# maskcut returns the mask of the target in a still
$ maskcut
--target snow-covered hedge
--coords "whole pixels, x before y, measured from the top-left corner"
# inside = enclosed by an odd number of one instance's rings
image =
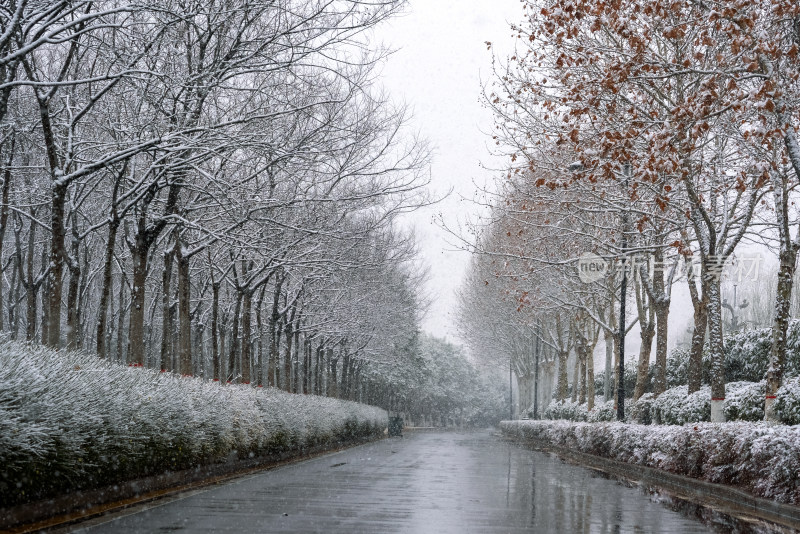
[[[763,328],[739,333],[726,337],[725,344],[725,351],[726,381],[751,381],[756,382],[765,378],[768,364],[772,340],[772,328]],[[794,377],[800,375],[800,320],[792,320],[787,329],[786,368],[785,372],[787,377]]]
[[[552,401],[541,414],[541,418],[555,420],[563,419],[575,421],[586,421],[593,422],[614,420],[616,414],[613,401],[604,402],[602,396],[596,396],[593,410],[589,412],[585,403],[581,404],[567,400],[563,402],[557,401]],[[533,406],[528,411],[528,417],[533,418]]]
[[[630,404],[626,412],[626,417],[629,422],[633,422],[639,424],[649,425],[652,421],[652,412],[654,401],[654,395],[651,393],[644,393],[637,401]]]
[[[688,385],[672,387],[657,397],[650,393],[644,394],[638,401],[626,400],[626,422],[648,425],[654,423],[673,425],[710,421],[710,390],[707,385],[691,395],[687,395]],[[765,380],[760,382],[732,382],[726,385],[725,413],[727,421],[763,421],[764,414]],[[594,410],[587,413],[586,405],[579,405],[570,401],[551,403],[543,414],[542,419],[597,422],[614,420],[616,416],[613,406],[613,401],[603,404],[599,396]],[[800,379],[796,378],[788,381],[777,394],[776,407],[780,421],[786,424],[800,424]]]
[[[651,467],[695,478],[742,487],[759,496],[793,504],[800,504],[800,485],[796,474],[800,471],[800,427],[741,422],[720,424],[700,423],[682,426],[649,426],[619,423],[579,423],[563,421],[503,421],[500,426],[506,434],[523,439],[531,439],[558,448],[565,448],[633,464]]]
[[[652,419],[666,425],[681,425],[691,422],[710,421],[710,388],[706,386],[688,396],[688,386],[684,385],[668,389],[651,402]]]
[[[775,407],[779,420],[785,424],[792,425],[800,425],[800,376],[786,381],[776,394]]]
[[[599,397],[594,409],[587,414],[587,421],[590,422],[612,421],[616,419],[616,411],[613,399],[606,402],[602,402],[602,397]]]
[[[0,340],[0,502],[12,504],[72,490],[99,487],[119,481],[209,463],[299,449],[380,433],[388,423],[385,410],[352,402],[307,395],[293,395],[273,389],[232,386],[108,363],[88,354],[75,352],[65,353]]]
[[[556,420],[562,419],[574,421],[587,421],[587,405],[572,401],[568,399],[564,401],[551,401],[542,414],[542,418]]]

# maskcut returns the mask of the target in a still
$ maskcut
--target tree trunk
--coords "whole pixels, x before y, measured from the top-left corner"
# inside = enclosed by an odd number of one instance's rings
[[[220,319],[219,323],[219,327],[217,331],[219,338],[220,370],[221,379],[223,375],[223,370],[221,366],[224,360],[223,359],[226,352],[226,332],[227,314],[223,313]],[[224,375],[227,379],[229,371],[226,368],[224,371]]]
[[[172,300],[172,288],[171,286],[175,249],[170,249],[163,254],[162,289],[162,335],[160,349],[160,370],[164,372],[173,370],[172,363],[172,337],[174,333],[174,313],[171,302]]]
[[[350,367],[350,355],[345,351],[342,359],[343,363],[342,370],[341,382],[340,391],[344,393],[344,398],[347,398],[348,386]]]
[[[213,381],[218,382],[221,377],[220,352],[218,336],[219,320],[219,282],[212,282],[212,320],[211,327],[212,351]],[[260,377],[259,379],[259,386],[260,384]]]
[[[264,367],[263,362],[264,350],[264,335],[262,317],[262,308],[265,291],[263,286],[258,298],[256,309],[257,346],[256,365],[256,373],[257,387],[263,387],[264,381]]]
[[[637,369],[637,378],[634,390],[634,401],[638,400],[645,392],[649,383],[649,365],[652,348],[652,344],[655,333],[655,327],[654,314],[651,308],[648,312],[649,317],[646,323],[642,324],[640,336],[641,342],[640,350]]]
[[[691,265],[687,258],[687,272],[690,274],[687,276],[693,308],[694,327],[688,365],[688,393],[691,394],[701,389],[702,382],[702,358],[708,324],[708,294],[705,288],[705,282],[701,285],[702,295],[698,296]],[[705,267],[703,267],[703,272],[701,272],[701,280],[705,279]]]
[[[782,384],[786,358],[787,332],[790,315],[791,296],[793,287],[793,282],[797,259],[797,250],[794,246],[784,247],[780,254],[780,262],[777,283],[775,310],[772,331],[772,341],[769,366],[767,371],[766,380],[765,421],[777,421],[777,415],[774,408],[774,403],[777,392]]]
[[[145,287],[148,268],[148,257],[150,244],[138,235],[135,244],[132,248],[132,280],[131,303],[129,315],[129,327],[128,331],[130,348],[128,356],[128,363],[134,366],[144,366],[144,321],[146,288]]]
[[[668,345],[668,327],[669,301],[665,304],[661,303],[655,304],[656,322],[656,364],[653,389],[654,396],[658,396],[667,389],[666,372],[667,367]]]
[[[269,351],[267,354],[267,386],[275,386],[275,361],[278,357],[278,353],[277,314],[273,306],[273,311],[269,316],[268,322],[269,328]]]
[[[69,266],[70,279],[68,286],[67,306],[66,343],[67,350],[76,350],[78,346],[78,336],[80,332],[79,323],[80,316],[79,313],[79,296],[81,276],[81,269],[76,257],[74,263]]]
[[[276,387],[275,378],[276,367],[279,356],[278,351],[278,345],[279,341],[278,334],[278,324],[280,319],[279,308],[279,302],[281,286],[280,281],[276,281],[276,285],[274,290],[272,308],[269,317],[269,323],[270,343],[268,359],[268,385]]]
[[[292,327],[293,329],[292,321],[288,320],[285,325],[285,331],[286,339],[284,357],[284,380],[283,387],[285,391],[290,392],[292,391],[292,376],[293,372],[292,357],[292,349],[294,338]]]
[[[2,262],[3,254],[3,244],[5,240],[5,233],[7,225],[9,210],[9,198],[11,178],[12,178],[11,167],[15,150],[15,138],[13,130],[12,132],[8,152],[8,156],[4,164],[2,175],[3,182],[0,197],[0,262]],[[0,331],[4,330],[4,324],[3,310],[4,306],[3,287],[2,279],[0,280]],[[0,268],[0,279],[4,274]],[[11,326],[11,322],[9,317],[9,326]]]
[[[318,395],[322,395],[322,373],[321,364],[323,347],[323,343],[320,343],[316,350],[315,358],[314,371],[314,394]]]
[[[569,352],[567,351],[559,350],[558,355],[558,376],[557,397],[558,401],[566,401],[568,390],[568,384],[567,363]]]
[[[597,340],[597,335],[593,334],[592,338],[594,341],[587,346],[585,363],[586,362],[587,402],[587,411],[593,410],[595,398],[594,369],[594,351]]]
[[[672,284],[672,274],[670,274],[668,282],[665,283],[663,252],[662,248],[657,248],[654,254],[655,267],[653,277],[653,287],[655,299],[651,303],[656,315],[656,351],[653,393],[657,397],[667,389],[666,379],[668,340],[668,323],[670,303],[670,297],[667,291],[666,283]]]
[[[26,337],[26,341],[31,342],[35,340],[36,332],[36,324],[38,317],[38,307],[37,303],[38,299],[38,287],[33,284],[27,284],[26,291],[26,307],[27,313],[26,318],[27,322]]]
[[[16,340],[18,335],[19,319],[17,304],[19,300],[19,290],[20,282],[19,265],[20,261],[19,256],[19,251],[17,251],[14,258],[11,282],[9,294],[8,312],[9,326],[11,329],[11,339]]]
[[[328,370],[329,369],[328,375],[326,396],[333,398],[339,398],[338,369],[338,357],[334,358],[334,352],[332,348],[327,349]],[[346,372],[343,366],[343,374]]]
[[[49,328],[49,307],[46,300],[49,293],[49,284],[50,282],[49,277],[46,276],[42,283],[43,283],[42,299],[42,310],[41,333],[41,345],[47,345]],[[41,263],[44,265],[47,260],[47,253],[43,248]],[[33,267],[31,263],[30,278],[33,284]],[[33,249],[31,249],[31,259],[33,256]]]
[[[303,375],[303,384],[302,388],[305,395],[311,393],[311,341],[306,334],[304,337],[304,352]]]
[[[191,329],[191,304],[190,300],[191,296],[190,271],[189,266],[189,258],[185,257],[182,247],[182,243],[178,240],[176,243],[176,257],[177,263],[178,285],[179,349],[178,353],[179,359],[179,371],[182,376],[189,376],[193,375],[192,354]]]
[[[125,351],[124,334],[125,299],[125,293],[126,285],[123,279],[121,279],[120,285],[118,306],[117,329],[116,333],[117,337],[116,348],[117,355],[116,356],[116,360],[121,363],[125,362],[126,355]]]
[[[576,348],[575,353],[575,361],[573,370],[573,374],[572,393],[571,398],[572,402],[578,402],[579,387],[580,381],[581,359],[578,353],[579,352]]]
[[[607,402],[613,398],[612,386],[613,374],[614,334],[612,331],[604,329],[605,353],[604,387],[604,401]]]
[[[236,368],[236,360],[237,352],[239,349],[239,327],[240,313],[243,297],[243,291],[237,288],[235,306],[232,318],[232,324],[228,363],[227,376],[227,382],[231,383],[238,382],[238,375],[235,374]]]
[[[703,281],[707,281],[708,305],[709,348],[711,363],[710,375],[711,389],[711,422],[725,422],[725,417],[723,409],[723,405],[726,394],[725,389],[725,368],[722,325],[720,281],[719,277],[709,275]],[[723,261],[719,257],[708,261]],[[709,273],[718,272],[717,268],[713,271],[709,268]]]
[[[30,342],[35,339],[36,331],[36,322],[38,317],[37,308],[37,295],[39,287],[35,282],[33,274],[34,265],[35,241],[36,228],[35,224],[31,223],[28,236],[27,251],[25,258],[25,268],[22,267],[22,262],[20,238],[20,232],[15,229],[15,237],[17,245],[17,263],[20,276],[20,280],[26,291],[26,340]]]
[[[533,404],[533,399],[532,395],[533,391],[533,377],[530,373],[526,373],[517,377],[518,389],[518,410],[520,414],[526,414]]]
[[[293,360],[295,363],[294,386],[293,390],[296,395],[302,393],[301,386],[303,382],[300,357],[300,326],[299,319],[294,329],[294,353]]]
[[[65,239],[64,212],[67,187],[56,180],[52,187],[51,216],[51,235],[50,268],[48,286],[48,304],[47,346],[59,348],[61,340],[61,304],[63,285],[63,271],[65,260]]]
[[[106,334],[108,319],[108,311],[112,287],[112,267],[114,250],[116,245],[116,240],[119,223],[119,219],[113,218],[109,224],[109,229],[106,243],[104,259],[102,285],[98,314],[96,330],[96,347],[97,355],[101,358],[107,358]]]
[[[243,298],[242,325],[241,360],[242,364],[242,380],[244,384],[251,384],[251,357],[252,351],[251,347],[252,295],[251,291],[245,291]]]

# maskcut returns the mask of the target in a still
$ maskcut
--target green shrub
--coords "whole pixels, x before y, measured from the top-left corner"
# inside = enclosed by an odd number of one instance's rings
[[[652,418],[661,424],[670,425],[681,425],[691,422],[710,421],[710,388],[706,386],[688,396],[688,386],[682,385],[667,390],[652,401],[651,408]]]
[[[776,414],[781,422],[788,425],[800,425],[800,377],[796,377],[786,381],[776,394],[775,405]]]

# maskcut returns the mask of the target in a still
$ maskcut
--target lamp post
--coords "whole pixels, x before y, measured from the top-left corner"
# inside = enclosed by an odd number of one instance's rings
[[[618,339],[619,351],[618,373],[617,396],[617,421],[624,421],[625,416],[624,403],[625,396],[624,375],[625,344],[625,340],[627,274],[626,256],[627,252],[627,242],[628,212],[626,210],[622,212],[622,237],[621,241],[622,263],[622,277],[620,289],[620,307]],[[624,191],[627,192],[628,188],[628,182],[631,171],[630,163],[625,163],[623,167],[623,181]]]
[[[539,376],[539,362],[540,342],[538,328],[534,342],[535,359],[534,366],[534,390],[533,413],[533,419],[538,419],[538,398]]]
[[[512,370],[512,357],[513,356],[509,355],[509,405],[510,415],[509,419],[512,420],[514,419],[513,414],[513,393]]]

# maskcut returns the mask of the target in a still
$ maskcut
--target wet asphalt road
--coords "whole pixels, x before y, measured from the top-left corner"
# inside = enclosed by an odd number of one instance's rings
[[[73,531],[97,533],[213,532],[318,533],[446,533],[589,532],[593,533],[632,532],[708,532],[708,527],[650,500],[643,492],[597,476],[588,470],[569,465],[550,455],[529,451],[508,443],[489,431],[473,432],[407,432],[405,438],[388,439],[260,473],[156,503],[142,509],[96,520]]]

